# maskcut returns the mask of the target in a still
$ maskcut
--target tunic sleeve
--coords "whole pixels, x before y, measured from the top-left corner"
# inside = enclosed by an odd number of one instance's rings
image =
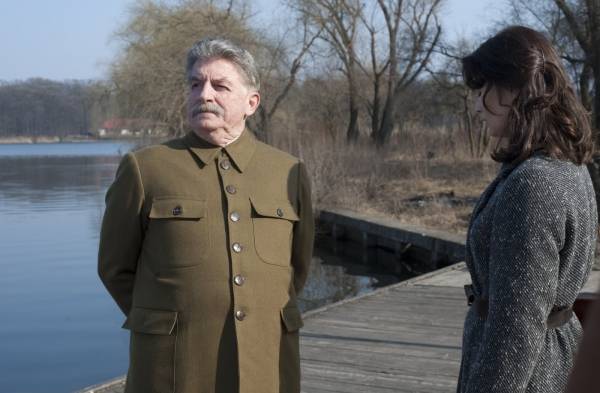
[[[554,304],[558,280],[559,266],[559,253],[564,244],[567,206],[564,197],[565,193],[553,178],[552,174],[547,174],[520,172],[508,178],[495,206],[489,250],[489,307],[478,355],[471,367],[471,372],[466,391],[470,393],[481,392],[499,392],[514,393],[525,392],[545,339],[547,318]]]
[[[294,286],[296,293],[300,292],[304,285],[306,280],[313,252],[314,232],[314,221],[311,197],[311,190],[310,181],[304,164],[299,161],[298,168],[298,183],[299,221],[295,223],[293,233],[292,254],[292,258],[291,262],[294,269]]]
[[[117,171],[115,179],[106,194],[106,208],[103,219],[100,238],[98,261],[98,273],[103,283],[124,314],[128,314],[131,307],[134,279],[143,236],[141,215],[144,193],[140,174],[136,159],[132,153],[128,153],[121,162]]]

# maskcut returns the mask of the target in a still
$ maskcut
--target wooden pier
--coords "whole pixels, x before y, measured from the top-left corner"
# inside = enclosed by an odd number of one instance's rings
[[[444,232],[401,223],[397,220],[389,217],[375,216],[339,209],[320,210],[317,221],[319,232],[319,238],[325,240],[332,247],[333,252],[343,257],[379,268],[404,279],[424,274],[464,261],[466,239],[464,235]]]
[[[372,292],[309,311],[303,315],[305,325],[300,334],[302,381],[302,393],[342,393],[427,392],[455,392],[460,362],[463,323],[467,309],[463,286],[471,281],[464,263],[455,263],[464,260],[464,236],[403,225],[392,219],[368,217],[357,213],[339,210],[322,211],[319,217],[319,227],[329,236],[344,243],[344,248],[355,247],[354,253],[362,254],[367,263],[372,263],[373,250],[383,250],[392,253],[392,264],[400,266],[408,260],[416,261],[426,271],[434,271]],[[124,388],[124,376],[84,390],[79,393],[122,393]],[[592,299],[600,286],[600,271],[594,271],[580,297],[586,299]]]
[[[302,378],[302,391],[308,393],[342,392],[353,393],[414,392],[454,392],[460,363],[462,326],[467,309],[463,290],[464,280],[464,264],[459,264],[381,289],[363,296],[336,303],[307,313],[301,336]]]
[[[333,304],[307,313],[301,336],[302,380],[302,392],[309,393],[345,392],[349,393],[420,392],[455,392],[460,363],[463,321],[467,310],[463,286],[471,282],[464,262],[449,267],[402,282],[359,297]],[[593,271],[580,296],[584,298],[596,294],[600,285],[600,271]]]
[[[366,294],[322,307],[304,314],[304,325],[301,335],[302,393],[332,393],[447,392],[454,392],[460,363],[462,326],[467,308],[462,286],[470,281],[464,263],[460,263]],[[124,379],[119,378],[97,386],[85,389],[84,393],[123,393]],[[600,271],[594,271],[581,294],[596,293],[600,284]]]

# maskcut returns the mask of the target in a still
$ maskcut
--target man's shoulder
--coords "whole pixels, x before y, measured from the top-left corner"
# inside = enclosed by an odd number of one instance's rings
[[[299,159],[291,154],[272,146],[261,141],[257,140],[256,147],[256,153],[259,158],[263,158],[280,163],[298,164]]]
[[[170,156],[175,156],[185,152],[187,148],[182,137],[177,137],[158,144],[146,146],[134,151],[133,154],[138,161],[144,161],[158,159],[163,159]]]

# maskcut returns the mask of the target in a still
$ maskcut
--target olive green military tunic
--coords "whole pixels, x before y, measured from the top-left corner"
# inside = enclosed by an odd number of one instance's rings
[[[123,327],[131,331],[130,360],[126,389],[129,393],[173,392],[186,393],[238,392],[243,393],[300,392],[298,330],[302,324],[295,297],[305,282],[312,254],[314,227],[309,181],[304,166],[298,159],[260,142],[247,130],[237,140],[223,148],[211,145],[191,133],[182,138],[127,154],[118,168],[115,180],[107,192],[99,249],[99,276],[127,318]]]

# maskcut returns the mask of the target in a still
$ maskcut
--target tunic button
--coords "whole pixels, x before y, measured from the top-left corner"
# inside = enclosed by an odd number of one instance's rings
[[[281,208],[278,208],[276,212],[279,217],[283,217],[284,214]]]
[[[229,170],[231,166],[229,161],[227,160],[222,160],[220,164],[221,168],[225,170]]]
[[[244,320],[246,315],[244,311],[240,310],[237,310],[235,314],[236,319],[240,321]]]
[[[231,185],[227,185],[226,187],[226,191],[231,194],[235,194],[236,192],[237,191],[235,186]]]
[[[232,248],[234,252],[239,253],[241,252],[243,248],[241,244],[237,243],[233,243]]]
[[[177,216],[181,215],[183,210],[182,207],[178,205],[179,206],[174,207],[172,211],[172,215],[175,216]]]
[[[230,215],[230,217],[231,221],[236,222],[238,222],[240,219],[240,214],[237,212],[232,212]]]
[[[245,281],[245,277],[241,275],[236,275],[234,278],[234,283],[239,286],[241,286],[243,285]]]

